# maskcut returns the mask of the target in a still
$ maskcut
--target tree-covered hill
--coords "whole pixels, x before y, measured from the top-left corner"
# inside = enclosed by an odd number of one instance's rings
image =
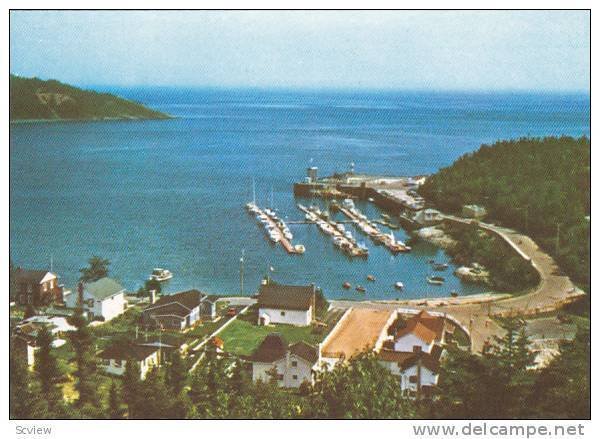
[[[497,222],[524,232],[555,257],[561,268],[576,281],[589,288],[590,276],[590,203],[591,155],[589,138],[549,137],[545,138],[524,138],[517,140],[496,142],[493,146],[484,145],[476,152],[462,156],[453,164],[430,177],[419,191],[425,198],[443,211],[458,213],[464,204],[477,204],[485,206],[488,211],[487,221]]]
[[[152,110],[138,103],[121,98],[110,94],[84,90],[53,80],[44,81],[37,78],[25,78],[10,74],[10,121],[43,119],[50,120],[54,119],[59,120],[138,119],[161,119],[170,118],[166,114]]]

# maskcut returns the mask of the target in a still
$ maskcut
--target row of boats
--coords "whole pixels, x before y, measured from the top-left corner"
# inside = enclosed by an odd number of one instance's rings
[[[306,220],[315,224],[325,234],[332,237],[333,244],[349,256],[354,257],[368,257],[368,248],[362,243],[357,242],[351,232],[345,229],[344,224],[336,222],[330,219],[328,214],[321,211],[318,207],[314,206],[306,207],[298,203],[298,207],[305,215]]]
[[[404,284],[401,282],[397,282],[393,285],[397,290],[401,290],[404,288]],[[366,288],[365,287],[361,285],[357,285],[355,289],[357,291],[362,293],[366,292]],[[343,289],[348,289],[352,288],[352,284],[351,283],[346,281],[342,285]],[[372,275],[368,275],[366,280],[373,282],[375,281],[375,277]]]
[[[253,214],[258,222],[262,224],[269,239],[274,243],[281,243],[288,252],[291,253],[303,254],[305,251],[305,247],[301,244],[292,245],[293,235],[289,228],[283,219],[279,218],[277,214],[274,210],[268,208],[262,209],[257,206],[253,201],[246,204],[246,208],[250,214]]]
[[[395,254],[402,252],[407,252],[411,250],[411,248],[403,242],[396,239],[392,231],[388,234],[381,231],[374,223],[369,221],[367,217],[356,208],[352,199],[344,199],[341,206],[334,206],[350,219],[361,232],[370,237],[375,244],[379,245],[383,245]]]

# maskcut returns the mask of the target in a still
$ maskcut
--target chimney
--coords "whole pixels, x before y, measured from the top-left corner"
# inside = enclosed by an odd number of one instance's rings
[[[150,304],[154,304],[156,301],[156,290],[154,289],[150,290],[149,289],[150,299]]]

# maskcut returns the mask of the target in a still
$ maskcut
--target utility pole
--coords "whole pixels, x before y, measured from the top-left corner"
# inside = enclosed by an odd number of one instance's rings
[[[242,249],[242,251],[240,259],[240,295],[243,296],[244,294],[243,275],[244,277],[244,249]]]

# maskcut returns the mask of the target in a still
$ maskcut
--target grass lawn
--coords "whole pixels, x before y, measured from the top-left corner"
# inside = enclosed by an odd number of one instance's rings
[[[265,326],[259,326],[256,324],[257,320],[257,312],[256,308],[251,308],[246,314],[240,316],[218,335],[223,339],[225,351],[237,355],[250,355],[268,334],[277,332],[282,335],[288,343],[294,343],[300,341],[304,341],[313,345],[317,345],[335,325],[343,313],[334,310],[323,319],[328,323],[328,328],[315,328],[314,326],[302,327],[281,324]]]

